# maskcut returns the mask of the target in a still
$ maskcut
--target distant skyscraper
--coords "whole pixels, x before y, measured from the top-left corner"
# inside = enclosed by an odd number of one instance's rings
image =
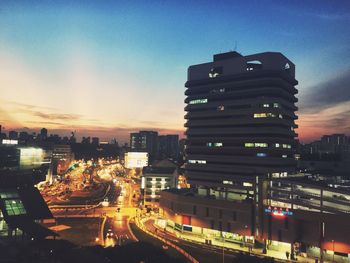
[[[13,139],[14,140],[18,139],[18,132],[16,131],[10,131],[9,134],[9,139]]]
[[[42,140],[46,140],[48,134],[48,130],[46,128],[42,128],[40,132],[40,135]]]
[[[154,131],[141,131],[137,133],[131,133],[130,136],[130,146],[132,151],[139,151],[148,152],[149,156],[149,160],[152,161],[157,157],[158,147],[158,132]]]
[[[99,145],[99,138],[97,137],[92,137],[92,139],[91,143],[94,145]]]
[[[19,133],[19,138],[20,142],[26,142],[29,138],[29,134],[27,132],[23,131]]]

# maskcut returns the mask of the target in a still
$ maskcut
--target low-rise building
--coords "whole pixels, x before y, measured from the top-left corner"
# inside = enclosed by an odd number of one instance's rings
[[[141,191],[143,203],[144,207],[158,207],[159,205],[160,194],[162,190],[168,189],[176,187],[176,181],[177,176],[176,167],[158,167],[148,166],[143,169],[141,180]]]

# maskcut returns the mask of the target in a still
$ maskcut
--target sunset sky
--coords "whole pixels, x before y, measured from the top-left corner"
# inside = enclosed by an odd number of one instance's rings
[[[12,129],[36,131],[45,126],[50,132],[68,136],[70,131],[76,130],[78,136],[95,135],[105,139],[117,138],[120,142],[128,142],[129,132],[144,129],[155,129],[163,133],[183,133],[184,97],[187,66],[210,61],[213,54],[235,49],[244,55],[268,51],[280,51],[296,64],[296,77],[299,82],[299,109],[298,132],[300,140],[304,142],[319,138],[321,134],[342,133],[350,134],[350,1],[98,1],[2,1],[0,5],[0,122],[7,132]]]

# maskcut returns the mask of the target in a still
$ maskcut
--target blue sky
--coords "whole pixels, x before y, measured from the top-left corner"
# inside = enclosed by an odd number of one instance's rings
[[[101,1],[0,1],[0,88],[1,94],[0,123],[9,129],[26,127],[34,130],[44,126],[55,132],[63,133],[75,129],[82,135],[97,134],[103,138],[116,138],[126,142],[128,131],[156,128],[163,132],[183,132],[184,85],[187,66],[210,61],[213,54],[235,49],[244,55],[267,51],[280,51],[296,64],[299,83],[299,133],[302,140],[309,140],[325,133],[341,132],[349,133],[349,124],[350,91],[341,88],[350,78],[350,2],[345,1]],[[323,92],[330,95],[319,99],[320,103],[315,103],[316,96]],[[343,126],[332,123],[335,118],[342,118]],[[334,81],[338,83],[334,89],[330,88]],[[339,94],[343,99],[334,99]],[[342,93],[336,91],[340,88]]]

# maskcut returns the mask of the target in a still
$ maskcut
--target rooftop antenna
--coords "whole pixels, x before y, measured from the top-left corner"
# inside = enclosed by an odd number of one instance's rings
[[[237,41],[235,41],[234,51],[238,52],[237,51]]]

